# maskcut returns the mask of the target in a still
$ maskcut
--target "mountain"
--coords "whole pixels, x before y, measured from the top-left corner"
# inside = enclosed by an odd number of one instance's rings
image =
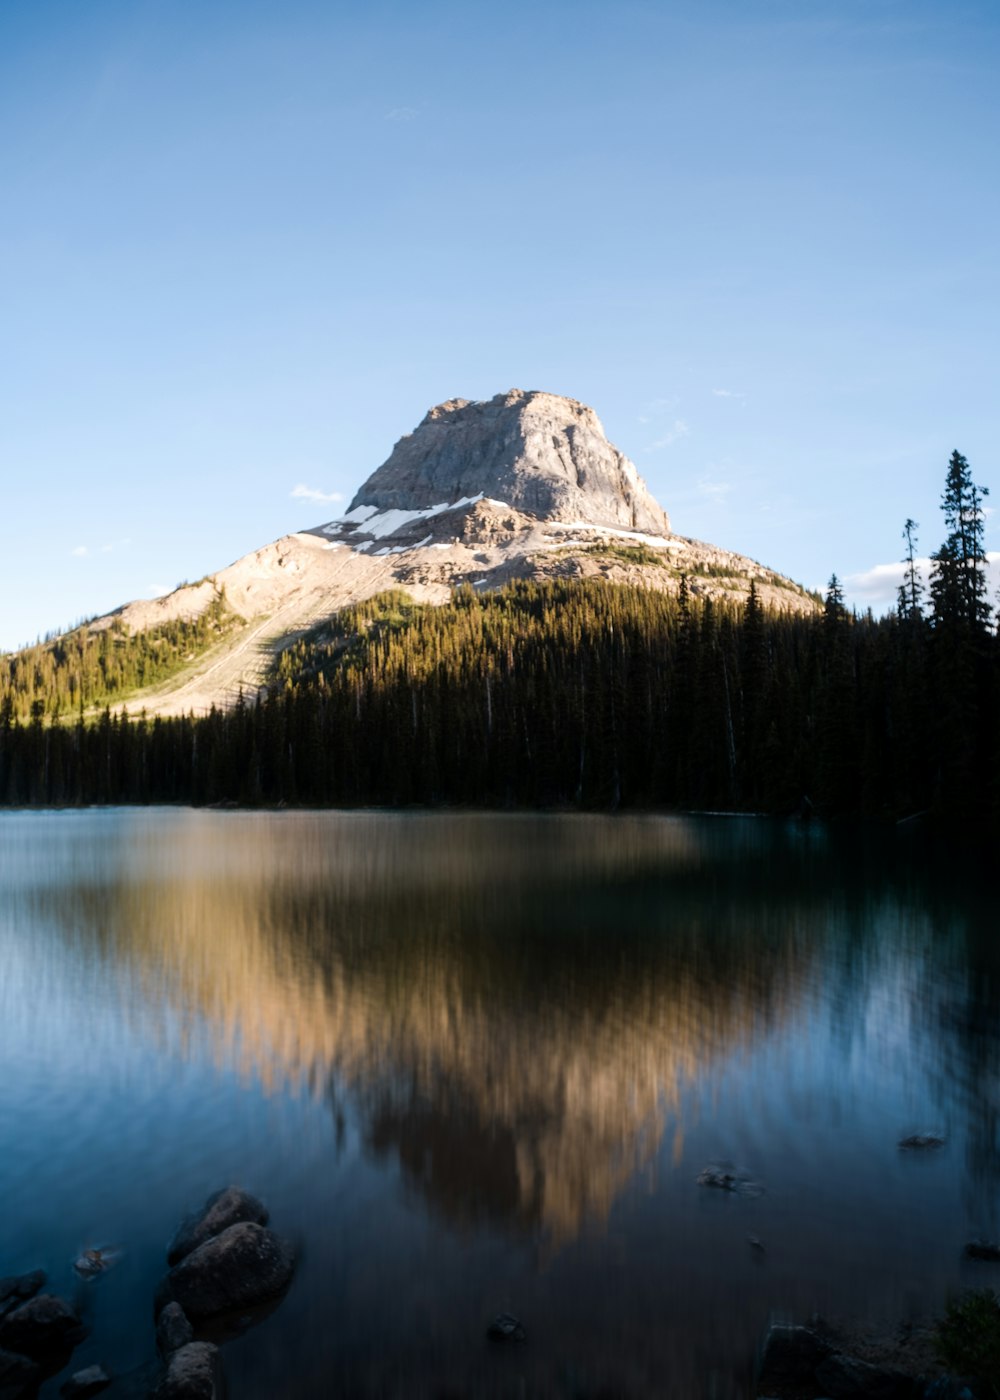
[[[87,625],[91,637],[108,630],[137,634],[225,612],[226,625],[215,630],[219,641],[190,658],[171,679],[129,697],[130,706],[155,714],[197,713],[232,702],[240,691],[252,693],[264,680],[277,653],[306,630],[341,609],[387,589],[405,589],[416,601],[443,603],[460,584],[490,590],[517,578],[596,577],[674,592],[685,574],[692,593],[731,600],[746,595],[752,579],[765,606],[799,612],[812,612],[817,602],[803,588],[746,557],[671,533],[669,517],[652,496],[632,462],[608,441],[595,411],[578,401],[548,393],[513,389],[486,401],[449,400],[433,408],[357,491],[344,517],[286,536],[194,584],[182,586],[162,599],[133,602]]]

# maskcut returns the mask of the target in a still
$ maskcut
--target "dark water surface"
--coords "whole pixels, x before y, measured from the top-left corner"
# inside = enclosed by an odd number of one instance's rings
[[[274,1315],[224,1350],[232,1397],[421,1396],[745,1396],[756,1339],[770,1318],[824,1312],[894,1320],[939,1309],[948,1287],[998,1280],[960,1258],[966,1238],[1000,1233],[1000,978],[991,892],[983,879],[894,840],[743,820],[118,810],[0,815],[0,1274],[44,1265],[55,1289],[74,1290],[70,1263],[84,1245],[121,1243],[124,1262],[83,1291],[93,1332],[73,1358],[127,1371],[152,1357],[151,1295],[179,1217],[226,1181],[240,1181],[270,1204],[274,1226],[302,1244],[302,1262],[291,1292]],[[505,1349],[484,1339],[487,1321],[505,1309],[522,1318],[529,1340]],[[695,1184],[710,1162],[730,1162],[755,1186],[733,1194]],[[945,1133],[946,1146],[928,1155],[899,1152],[897,1140],[920,1130]]]

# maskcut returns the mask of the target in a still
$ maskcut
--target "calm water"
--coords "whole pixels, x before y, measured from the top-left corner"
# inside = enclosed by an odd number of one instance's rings
[[[177,1219],[221,1184],[237,1180],[267,1200],[276,1227],[302,1244],[301,1270],[280,1309],[224,1352],[232,1397],[449,1396],[745,1396],[755,1344],[769,1318],[821,1312],[896,1319],[938,1309],[949,1286],[998,1280],[960,1259],[967,1237],[1000,1234],[1000,975],[989,892],[973,870],[940,868],[903,844],[744,820],[359,814],[241,814],[172,810],[2,814],[0,829],[0,1274],[44,1265],[55,1288],[74,1290],[70,1265],[81,1246],[117,1242],[127,1251],[118,1269],[82,1290],[93,1332],[73,1358],[129,1371],[152,1357],[151,1296]],[[734,1195],[697,1186],[697,1174],[710,1162],[730,1162],[756,1186]],[[486,1342],[485,1324],[502,1309],[522,1318],[529,1341],[509,1349]],[[947,1134],[947,1146],[929,1156],[900,1153],[899,1137],[928,1129]]]

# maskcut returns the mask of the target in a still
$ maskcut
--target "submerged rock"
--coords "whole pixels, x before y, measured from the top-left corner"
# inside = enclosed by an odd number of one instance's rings
[[[98,1248],[84,1249],[74,1262],[74,1271],[84,1279],[93,1279],[105,1273],[117,1263],[123,1257],[123,1250],[110,1246],[105,1246]]]
[[[98,1365],[93,1365],[77,1372],[61,1386],[60,1393],[69,1400],[86,1400],[86,1397],[98,1394],[111,1384],[111,1377]]]
[[[161,1313],[157,1323],[157,1346],[165,1360],[173,1353],[194,1340],[194,1332],[190,1322],[180,1305],[175,1301],[168,1304]]]
[[[173,1353],[170,1359],[167,1371],[155,1391],[155,1400],[216,1400],[221,1388],[221,1364],[218,1347],[206,1342],[191,1342]]]
[[[168,1247],[167,1262],[173,1266],[210,1239],[215,1237],[233,1225],[246,1222],[264,1226],[269,1220],[268,1211],[258,1199],[234,1185],[230,1185],[210,1196],[202,1209],[186,1218]]]
[[[523,1341],[527,1338],[525,1331],[519,1320],[509,1313],[501,1313],[491,1321],[487,1330],[487,1335],[491,1340],[503,1342],[516,1341]]]
[[[42,1270],[35,1270],[24,1274],[0,1278],[0,1319],[37,1294],[46,1281],[46,1273]]]
[[[23,1396],[34,1395],[40,1378],[40,1369],[37,1363],[26,1357],[6,1350],[0,1350],[0,1396],[5,1400],[19,1400]]]
[[[63,1299],[50,1294],[40,1294],[8,1314],[0,1324],[0,1347],[32,1357],[40,1357],[71,1347],[82,1334],[81,1319],[75,1309]]]
[[[764,1396],[798,1390],[808,1392],[811,1386],[817,1387],[812,1393],[817,1396],[823,1394],[816,1381],[816,1368],[832,1354],[833,1348],[812,1330],[801,1326],[772,1326],[765,1340],[757,1384],[758,1395]]]
[[[764,1187],[744,1172],[739,1171],[729,1163],[714,1163],[706,1166],[698,1175],[697,1182],[700,1186],[721,1190],[745,1196],[758,1196],[763,1194]]]
[[[293,1248],[273,1232],[255,1223],[245,1222],[231,1226],[187,1255],[166,1275],[157,1302],[162,1307],[175,1300],[194,1324],[228,1312],[254,1307],[281,1294],[291,1281],[296,1266]]]
[[[914,1393],[914,1380],[900,1372],[881,1368],[839,1351],[822,1361],[815,1367],[815,1376],[823,1394],[833,1400],[853,1396],[864,1397],[868,1400],[910,1400]]]
[[[1000,1262],[1000,1244],[991,1241],[975,1240],[966,1244],[964,1252],[967,1258],[989,1262]]]
[[[914,1151],[932,1150],[944,1146],[946,1140],[943,1136],[935,1134],[913,1134],[900,1140],[898,1146],[901,1150]]]

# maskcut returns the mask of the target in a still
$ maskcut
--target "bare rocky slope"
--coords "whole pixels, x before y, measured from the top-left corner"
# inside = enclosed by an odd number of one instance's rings
[[[202,713],[262,684],[274,655],[292,639],[340,609],[389,588],[402,588],[418,601],[441,603],[462,583],[489,590],[516,578],[596,577],[674,591],[684,573],[694,594],[730,599],[746,595],[752,579],[765,606],[812,612],[816,600],[798,585],[743,556],[671,533],[669,518],[650,493],[632,463],[608,441],[595,411],[574,400],[538,391],[511,390],[486,401],[451,400],[431,409],[417,428],[398,442],[389,457],[360,487],[343,518],[284,537],[198,582],[157,600],[134,602],[90,625],[104,628],[117,618],[135,632],[181,617],[197,617],[223,590],[227,607],[246,623],[174,679],[129,700],[152,714]]]

